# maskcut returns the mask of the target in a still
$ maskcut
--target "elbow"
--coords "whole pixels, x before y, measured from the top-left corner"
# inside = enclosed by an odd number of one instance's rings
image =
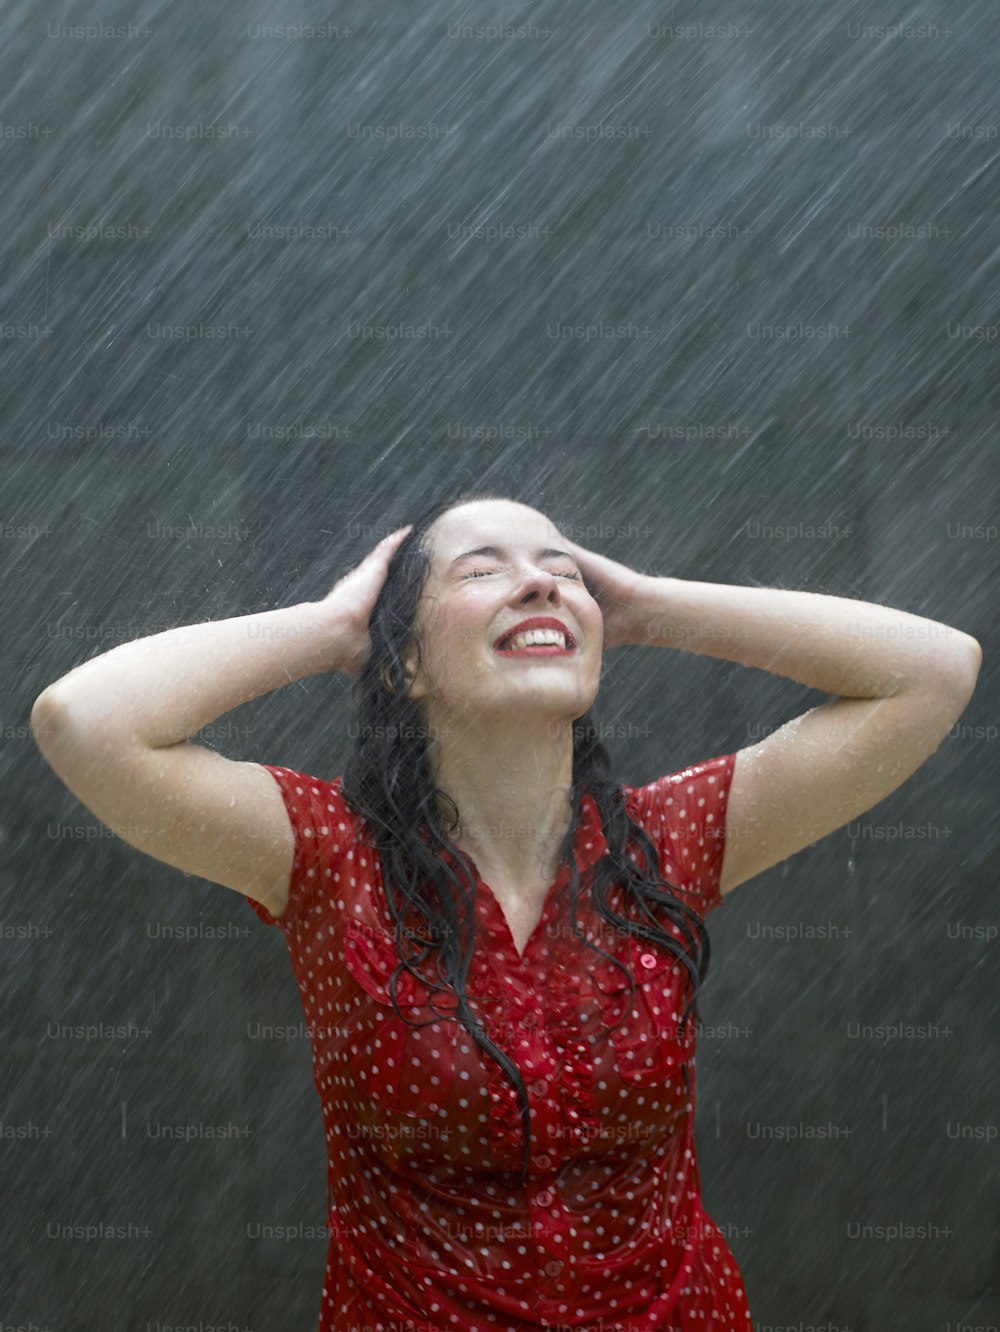
[[[962,633],[963,669],[968,679],[970,686],[970,692],[975,687],[981,667],[983,658],[982,647],[978,640],[970,635]]]
[[[977,639],[963,632],[955,631],[955,637],[947,661],[942,664],[937,688],[944,688],[964,709],[975,690],[982,664],[983,654],[981,645]]]
[[[982,648],[977,639],[961,631],[951,630],[932,649],[927,651],[918,670],[913,675],[906,686],[907,691],[921,699],[923,714],[928,717],[934,714],[949,718],[949,725],[965,710],[975,690],[982,662]]]
[[[46,690],[35,699],[30,716],[31,731],[37,747],[49,767],[70,789],[75,791],[74,783],[80,775],[88,773],[95,762],[103,762],[107,736],[95,728],[81,724],[79,716],[55,685]]]
[[[33,738],[41,753],[48,759],[59,736],[65,734],[66,724],[66,710],[53,687],[49,687],[37,696],[32,707],[30,718],[30,727]]]
[[[71,704],[57,682],[43,691],[35,700],[30,715],[30,729],[36,745],[51,767],[58,772],[87,748],[93,746],[94,739],[102,733],[102,727],[82,725],[79,711]]]

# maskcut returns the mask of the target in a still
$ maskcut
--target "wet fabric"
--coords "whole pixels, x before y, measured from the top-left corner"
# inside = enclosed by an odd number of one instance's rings
[[[318,1332],[575,1329],[597,1332],[749,1332],[752,1326],[740,1271],[724,1237],[703,1209],[694,1141],[694,1018],[678,1033],[686,971],[665,948],[623,935],[592,910],[586,872],[607,850],[595,801],[584,793],[573,857],[581,875],[576,918],[583,940],[574,936],[567,864],[561,868],[521,958],[489,884],[475,880],[476,940],[466,988],[473,1015],[519,1068],[530,1101],[532,1142],[528,1181],[517,1189],[523,1149],[520,1106],[512,1079],[453,1018],[458,1000],[447,989],[434,991],[431,973],[400,970],[394,995],[409,1027],[394,1012],[389,983],[398,963],[395,933],[371,832],[341,796],[341,777],[328,782],[284,767],[265,765],[281,788],[296,839],[288,905],[280,919],[248,896],[256,916],[284,934],[309,1030],[328,1153],[329,1244]],[[728,753],[624,792],[629,815],[651,835],[673,893],[703,916],[723,902],[718,887],[725,841],[725,815],[735,756]],[[586,938],[631,967],[636,986],[633,1004],[625,972],[587,947]],[[608,890],[611,909],[624,913],[624,892],[619,884]]]

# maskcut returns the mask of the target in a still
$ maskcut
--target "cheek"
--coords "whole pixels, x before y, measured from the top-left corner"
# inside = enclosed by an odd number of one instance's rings
[[[490,619],[490,611],[471,603],[471,599],[462,602],[435,606],[426,616],[423,640],[425,647],[423,656],[429,675],[436,680],[445,680],[464,676],[473,665],[481,669],[483,651],[487,642]]]
[[[591,602],[580,606],[577,612],[577,617],[581,630],[587,641],[589,649],[596,650],[597,656],[601,656],[605,634],[604,617],[596,603]]]

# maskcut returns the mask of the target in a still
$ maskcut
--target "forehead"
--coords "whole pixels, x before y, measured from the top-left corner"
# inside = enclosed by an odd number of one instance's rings
[[[477,501],[449,510],[433,523],[427,534],[427,544],[434,563],[439,565],[467,549],[486,544],[514,547],[559,536],[558,529],[546,515],[528,506],[508,501]]]

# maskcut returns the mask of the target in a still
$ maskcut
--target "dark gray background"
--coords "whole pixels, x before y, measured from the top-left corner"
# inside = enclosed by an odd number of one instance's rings
[[[178,0],[156,6],[7,4],[0,20],[4,498],[3,896],[3,1188],[0,1321],[59,1331],[208,1323],[307,1332],[319,1313],[325,1239],[254,1239],[259,1226],[323,1226],[324,1145],[306,1038],[257,1039],[256,1024],[303,1020],[284,944],[232,893],[159,864],[104,831],[43,763],[26,725],[40,689],[93,653],[173,625],[240,615],[314,598],[447,484],[495,487],[572,521],[575,540],[649,573],[864,597],[947,622],[981,638],[987,666],[962,722],[918,773],[862,820],[741,887],[710,920],[715,954],[701,1017],[724,1031],[699,1042],[698,1142],[705,1203],[738,1257],[756,1324],[925,1332],[988,1322],[1000,1294],[996,1133],[996,696],[992,673],[996,538],[998,135],[994,5],[644,4],[216,6]],[[599,706],[622,778],[635,783],[752,742],[820,697],[766,673],[685,653],[632,648],[609,655]],[[230,713],[201,738],[226,754],[337,775],[350,746],[348,682],[314,677]],[[238,1139],[168,1142],[149,1136],[159,1124],[246,1127]],[[51,1039],[50,1023],[133,1023],[128,1039]],[[852,1024],[935,1024],[918,1039],[852,1038]],[[54,1239],[59,1225],[138,1226],[132,1239]],[[498,38],[448,32],[458,22],[536,25]],[[349,28],[338,36],[262,33],[259,23]],[[87,37],[61,25],[130,23],[148,32]],[[228,336],[164,337],[159,325],[226,325]],[[848,1128],[835,1139],[787,1141],[789,1126]],[[858,1238],[858,1226],[914,1226],[910,1239]],[[855,24],[935,24],[925,32],[865,33]],[[828,926],[826,939],[775,936]]]

